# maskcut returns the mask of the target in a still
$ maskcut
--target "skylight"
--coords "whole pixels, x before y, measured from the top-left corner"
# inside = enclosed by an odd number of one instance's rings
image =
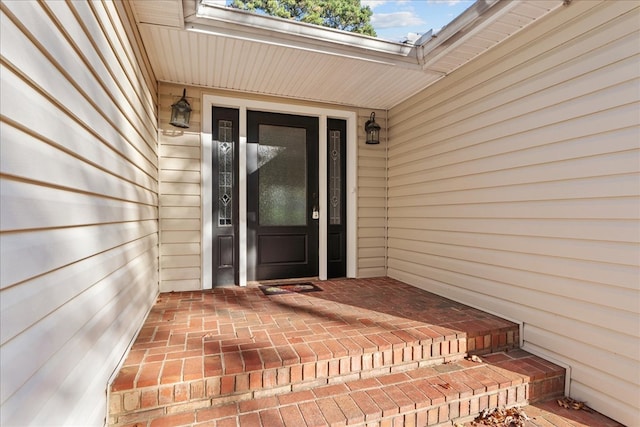
[[[455,19],[473,4],[475,0],[361,0],[362,6],[369,6],[373,11],[371,22],[377,34],[377,38],[394,42],[411,43],[432,30],[435,33]],[[233,0],[207,0],[207,3],[222,6],[228,6]]]

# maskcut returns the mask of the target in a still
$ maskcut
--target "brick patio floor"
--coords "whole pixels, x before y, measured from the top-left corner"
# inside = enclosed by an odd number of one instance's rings
[[[323,291],[266,297],[257,286],[216,288],[210,291],[166,293],[159,296],[111,388],[109,424],[116,426],[205,425],[291,426],[356,424],[365,425],[438,425],[464,418],[492,405],[511,405],[557,396],[563,389],[564,373],[561,368],[518,349],[518,326],[505,320],[388,278],[352,279],[315,282]],[[481,355],[482,363],[464,360],[468,354]],[[562,425],[586,425],[565,417]],[[611,426],[593,418],[593,425]],[[538,418],[547,422],[541,411]]]

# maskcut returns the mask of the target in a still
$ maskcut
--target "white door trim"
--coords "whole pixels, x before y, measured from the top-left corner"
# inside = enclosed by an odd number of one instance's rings
[[[201,164],[201,211],[202,230],[201,243],[202,289],[212,288],[213,273],[212,264],[212,213],[213,201],[211,197],[212,191],[212,106],[239,109],[239,202],[239,286],[246,286],[247,282],[246,270],[247,266],[247,182],[246,178],[247,110],[319,117],[319,207],[320,211],[319,226],[319,279],[327,280],[327,137],[327,118],[345,119],[347,123],[347,169],[346,173],[347,231],[347,277],[355,277],[356,273],[357,214],[357,115],[354,111],[317,107],[293,105],[284,103],[254,100],[204,94],[202,101]]]

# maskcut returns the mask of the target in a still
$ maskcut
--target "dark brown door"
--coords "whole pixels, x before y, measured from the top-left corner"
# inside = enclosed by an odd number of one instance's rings
[[[328,198],[327,203],[328,208],[327,221],[327,270],[328,278],[345,277],[346,273],[346,120],[328,119],[327,152],[328,167],[327,174],[327,194]]]
[[[258,280],[307,277],[318,276],[318,220],[316,215],[318,203],[318,118],[251,111],[247,114],[248,127],[247,162],[248,184],[247,209],[247,280]]]
[[[213,286],[239,283],[238,261],[239,257],[239,247],[237,238],[238,224],[238,162],[239,110],[215,107],[213,111],[212,159],[213,205],[212,217],[213,221],[213,246],[212,250],[213,278]]]

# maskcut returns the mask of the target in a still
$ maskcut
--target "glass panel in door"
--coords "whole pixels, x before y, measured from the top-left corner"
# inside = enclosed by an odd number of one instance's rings
[[[302,226],[307,224],[307,175],[306,130],[302,128],[267,125],[259,125],[258,165],[259,171],[259,217],[261,226]]]

